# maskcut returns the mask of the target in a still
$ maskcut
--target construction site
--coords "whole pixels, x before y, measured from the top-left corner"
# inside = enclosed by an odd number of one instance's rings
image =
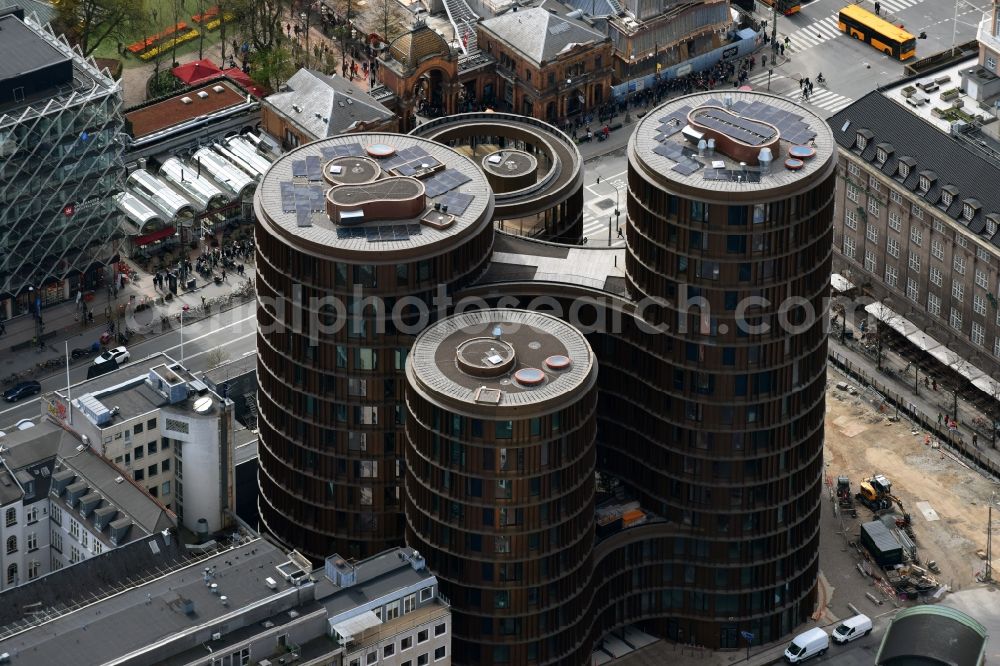
[[[834,586],[855,586],[858,580],[865,580],[868,611],[879,605],[899,606],[937,602],[950,592],[979,586],[996,577],[990,560],[993,549],[989,537],[993,515],[989,507],[1000,499],[1000,485],[947,445],[901,416],[876,393],[856,385],[831,367],[828,381],[825,460],[826,482],[843,549],[855,559],[854,571],[834,573],[824,566],[825,575],[836,579]]]

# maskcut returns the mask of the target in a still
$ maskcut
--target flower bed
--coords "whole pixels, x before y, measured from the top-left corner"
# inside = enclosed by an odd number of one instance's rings
[[[196,28],[191,30],[180,36],[164,43],[158,47],[153,48],[139,55],[140,60],[147,61],[162,53],[172,49],[176,45],[180,45],[198,37],[200,33]]]
[[[213,31],[219,28],[219,27],[223,21],[228,22],[232,21],[236,17],[231,13],[227,12],[222,19],[217,18],[205,24],[204,23],[204,28],[209,31]]]
[[[160,42],[169,38],[174,35],[187,29],[187,24],[183,21],[151,37],[148,37],[143,40],[134,43],[127,46],[127,50],[134,55],[138,55],[155,46]]]
[[[192,15],[192,20],[196,23],[200,24],[207,21],[210,21],[218,17],[219,11],[220,11],[218,6],[213,6],[201,14]]]

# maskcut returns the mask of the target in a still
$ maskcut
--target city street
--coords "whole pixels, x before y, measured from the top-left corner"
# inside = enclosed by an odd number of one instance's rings
[[[222,350],[228,360],[256,350],[256,328],[255,301],[251,301],[185,326],[183,331],[185,367],[196,373],[218,364],[221,357],[215,350]],[[163,352],[177,360],[181,360],[181,332],[178,326],[168,332],[129,346],[132,364],[158,352]],[[14,423],[24,418],[37,419],[41,414],[40,397],[34,397],[14,404],[0,402],[0,431],[10,431]],[[61,369],[53,374],[40,379],[43,393],[65,387],[66,383],[65,369]],[[93,363],[93,358],[71,363],[70,379],[73,384],[86,379],[88,368]]]
[[[748,81],[754,89],[779,94],[795,101],[802,99],[798,80],[807,77],[814,81],[814,90],[808,104],[825,117],[829,117],[869,91],[899,79],[903,74],[904,64],[844,35],[837,27],[837,12],[842,3],[829,0],[813,0],[802,4],[801,12],[788,17],[778,15],[777,21],[779,41],[788,36],[787,62],[775,68],[768,89],[768,70],[758,67]],[[917,41],[917,58],[924,58],[952,47],[955,10],[955,3],[930,0],[882,0],[882,16],[915,35],[926,31],[927,39]],[[974,39],[978,24],[990,3],[985,0],[959,0],[957,28],[954,32],[955,42],[959,44]],[[757,15],[772,21],[770,8],[758,4]],[[818,73],[822,73],[828,82],[824,87],[815,83]],[[873,1],[865,0],[861,3],[866,9],[873,10]]]

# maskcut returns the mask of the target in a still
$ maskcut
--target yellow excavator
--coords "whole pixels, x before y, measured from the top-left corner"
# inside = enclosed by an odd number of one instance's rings
[[[911,521],[910,514],[905,511],[902,501],[891,492],[891,481],[880,473],[862,481],[859,485],[859,491],[856,496],[859,501],[875,513],[880,514],[891,508],[895,503],[903,517],[897,519],[897,526],[902,527],[910,526]]]

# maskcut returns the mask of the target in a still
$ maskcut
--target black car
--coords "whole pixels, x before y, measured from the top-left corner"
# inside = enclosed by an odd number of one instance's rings
[[[3,395],[4,400],[8,402],[15,402],[23,398],[41,393],[41,387],[39,382],[35,381],[24,381],[7,390]]]

